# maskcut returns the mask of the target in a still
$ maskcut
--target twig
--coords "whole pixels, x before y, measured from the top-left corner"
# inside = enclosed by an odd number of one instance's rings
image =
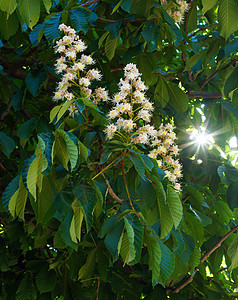
[[[102,0],[93,0],[89,1],[81,5],[81,7],[87,7],[93,4],[101,1]]]
[[[98,278],[97,288],[96,293],[96,300],[98,300],[98,296],[100,284],[100,278]]]
[[[8,114],[12,106],[11,100],[10,100],[5,110],[4,110],[0,116],[0,122],[2,122],[7,114]]]
[[[211,98],[215,99],[220,98],[222,97],[222,93],[216,93],[200,92],[188,92],[187,95],[190,98]]]
[[[188,38],[190,38],[194,36],[198,33],[205,30],[215,27],[219,25],[218,23],[214,24],[208,26],[202,27],[196,31],[189,35],[188,34]]]
[[[198,89],[198,90],[202,90],[207,83],[212,79],[220,72],[226,69],[230,66],[234,64],[235,65],[238,60],[238,59],[232,59],[229,63],[222,68],[213,73],[211,76],[206,79]]]
[[[121,19],[122,23],[129,23],[138,22],[142,22],[146,21],[146,19],[136,18],[138,19],[130,20],[126,19],[122,20]],[[105,22],[114,23],[120,20],[105,19],[105,18],[98,17],[97,20],[103,21]],[[156,21],[158,19],[153,18],[155,19],[149,19],[152,20]]]
[[[102,174],[105,180],[108,187],[108,191],[111,197],[116,200],[119,204],[121,204],[125,201],[124,200],[119,198],[112,189],[109,182],[106,178],[103,172]]]
[[[228,268],[226,267],[225,267],[221,269],[217,272],[217,275],[226,270]],[[214,277],[211,277],[209,280],[209,282],[212,282],[214,279]]]
[[[201,258],[200,262],[203,263],[215,250],[219,248],[224,241],[233,233],[238,229],[238,226],[236,226],[220,239],[210,250],[206,252],[204,256]],[[190,275],[187,279],[187,280],[182,283],[173,290],[172,291],[173,293],[177,293],[186,286],[193,281],[193,279],[198,270],[197,266],[194,270],[193,275]],[[168,292],[170,291],[169,289]]]

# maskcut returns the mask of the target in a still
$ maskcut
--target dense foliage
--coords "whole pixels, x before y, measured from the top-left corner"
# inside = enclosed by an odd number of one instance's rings
[[[108,0],[77,1],[45,0],[0,0],[0,143],[2,151],[0,165],[1,180],[0,225],[0,299],[48,299],[228,299],[237,297],[238,271],[238,184],[237,153],[228,141],[237,134],[238,102],[237,60],[238,38],[238,0],[121,0],[117,2]],[[211,134],[207,144],[197,143],[198,139],[190,139],[192,133]]]

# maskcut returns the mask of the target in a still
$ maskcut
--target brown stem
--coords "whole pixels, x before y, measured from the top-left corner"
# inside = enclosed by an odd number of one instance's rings
[[[97,288],[96,293],[96,300],[100,299],[98,297],[100,284],[100,279],[98,278]]]
[[[215,24],[214,24],[207,26],[202,27],[196,31],[189,35],[188,34],[188,38],[190,38],[194,36],[200,32],[211,28],[216,27],[220,24],[217,23]]]
[[[81,7],[87,7],[93,4],[101,1],[102,0],[93,0],[89,1],[81,5]]]
[[[213,73],[212,75],[205,80],[199,88],[198,90],[202,90],[207,83],[212,79],[220,72],[228,68],[229,66],[234,65],[235,65],[238,60],[238,59],[232,59],[229,63],[222,68]]]
[[[190,98],[213,98],[215,99],[220,98],[222,97],[222,93],[216,93],[200,92],[188,92],[187,95]]]
[[[102,174],[105,180],[108,187],[108,191],[111,197],[115,200],[120,204],[122,204],[124,200],[119,198],[112,189],[109,182],[106,178],[103,172]]]
[[[211,249],[207,251],[201,259],[200,262],[203,263],[215,250],[219,248],[224,241],[233,233],[238,229],[238,226],[236,226],[220,239]],[[187,280],[182,283],[173,290],[172,289],[173,293],[177,293],[183,288],[193,281],[193,279],[198,270],[197,266],[194,270],[193,275],[190,275],[187,279]]]

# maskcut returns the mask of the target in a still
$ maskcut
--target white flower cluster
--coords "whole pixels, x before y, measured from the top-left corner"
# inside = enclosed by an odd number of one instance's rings
[[[184,0],[176,0],[176,3],[172,2],[168,0],[161,0],[163,5],[165,5],[165,9],[167,13],[171,16],[176,23],[180,23],[184,20],[183,19],[185,13],[188,9],[188,3]]]
[[[56,91],[53,98],[56,101],[63,99],[70,100],[76,97],[70,89],[73,85],[77,87],[88,97],[97,104],[100,100],[107,101],[108,99],[108,92],[103,88],[97,88],[94,92],[89,88],[91,84],[92,80],[96,80],[100,81],[102,76],[99,70],[95,69],[89,69],[87,72],[87,67],[93,65],[95,62],[91,56],[82,54],[78,59],[77,56],[79,53],[84,51],[87,47],[84,42],[80,39],[75,30],[64,24],[59,25],[59,30],[64,32],[63,38],[56,42],[55,51],[56,53],[60,53],[61,57],[56,61],[55,68],[57,73],[60,74],[62,73],[62,80],[58,84]]]
[[[169,181],[173,184],[175,189],[180,190],[180,184],[176,182],[181,176],[181,170],[182,168],[178,161],[174,159],[178,154],[179,150],[177,145],[175,145],[174,141],[176,137],[171,124],[164,126],[162,123],[158,131],[149,124],[152,116],[153,106],[145,94],[147,88],[141,79],[140,74],[135,64],[127,64],[124,70],[125,79],[120,79],[119,87],[119,91],[112,100],[113,102],[113,108],[108,112],[108,117],[112,123],[105,128],[106,137],[109,141],[114,137],[129,143],[147,145],[149,149],[153,149],[149,152],[149,156],[156,159],[160,168],[164,170]]]
[[[149,154],[150,157],[156,159],[158,165],[161,169],[165,171],[165,176],[173,183],[175,190],[180,190],[181,188],[180,184],[177,182],[182,176],[182,166],[176,158],[180,151],[178,147],[175,143],[176,136],[173,130],[175,127],[169,123],[164,126],[162,122],[157,133],[157,137],[153,140],[152,144],[153,148]]]

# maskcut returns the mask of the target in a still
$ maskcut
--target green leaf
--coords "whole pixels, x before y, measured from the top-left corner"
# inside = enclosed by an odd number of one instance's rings
[[[88,27],[88,23],[91,15],[91,11],[87,9],[82,7],[78,7],[78,8],[69,11],[69,15],[72,25],[72,26],[77,32],[82,30],[85,33],[83,34],[87,33]]]
[[[236,67],[228,77],[225,82],[224,89],[224,95],[227,97],[229,97],[230,92],[234,90],[238,87],[238,67]]]
[[[192,214],[185,211],[184,214],[184,220],[185,224],[182,225],[186,228],[186,232],[188,232],[194,239],[197,246],[199,247],[203,244],[204,240],[204,228],[198,219],[192,215]],[[186,227],[185,225],[186,223]]]
[[[27,121],[20,126],[17,132],[18,136],[24,139],[25,140],[32,136],[33,131],[36,127],[38,123],[39,119],[35,117],[33,117]]]
[[[238,208],[238,182],[233,182],[235,183],[231,183],[228,188],[226,192],[227,202],[231,210],[235,210],[233,209]]]
[[[19,188],[16,192],[11,198],[9,202],[9,207],[8,205],[9,210],[13,217],[17,216],[23,220],[24,220],[24,212],[28,193],[25,188],[22,181],[22,177],[20,177],[19,184]]]
[[[21,280],[17,290],[16,293],[16,300],[35,300],[37,299],[37,295],[35,287],[32,279],[32,275],[28,273],[26,273],[26,274],[22,280]]]
[[[200,264],[201,254],[201,252],[197,246],[195,246],[194,250],[190,257],[190,265],[192,270]]]
[[[61,234],[61,237],[64,243],[75,250],[76,252],[78,248],[78,245],[72,241],[70,233],[70,228],[73,216],[73,212],[72,208],[70,208],[63,221],[61,224],[59,229]]]
[[[231,266],[230,264],[229,269],[232,273],[232,270],[238,267],[238,235],[236,235],[235,239],[232,241],[228,248],[228,254],[231,260]]]
[[[173,243],[173,248],[172,248],[174,255],[178,257],[179,256],[182,254],[185,248],[185,243],[182,235],[180,231],[176,231],[174,230],[172,231]]]
[[[90,152],[88,151],[90,151],[83,143],[78,140],[78,143],[80,151],[79,150],[80,154],[80,162],[82,163],[86,161]]]
[[[159,103],[162,107],[163,109],[166,106],[170,99],[169,94],[169,92],[167,88],[167,84],[166,81],[162,75],[160,75],[158,79],[158,82],[156,86],[154,96],[154,100]]]
[[[60,32],[58,28],[60,24],[61,20],[61,16],[62,14],[61,12],[53,16],[46,20],[43,24],[43,30],[44,34],[46,37],[48,41],[52,43],[54,39],[60,38]]]
[[[128,264],[129,263],[135,259],[135,253],[136,253],[134,245],[134,231],[132,226],[128,221],[126,217],[123,217],[125,225],[126,233],[126,234],[124,233],[121,246],[120,253],[121,256],[124,262],[124,264]]]
[[[65,141],[61,135],[56,135],[55,140],[53,144],[52,151],[52,161],[56,161],[62,165],[67,171],[68,169],[69,155],[66,143],[65,142]]]
[[[56,116],[57,117],[55,121],[56,124],[72,104],[74,101],[74,99],[73,99],[69,101],[65,101],[63,104],[56,106],[51,110],[50,115],[50,122],[51,124],[54,120]]]
[[[163,238],[168,235],[171,230],[172,230],[173,224],[173,219],[171,215],[170,211],[167,205],[165,204],[166,200],[166,196],[162,183],[159,181],[156,182],[156,187],[157,201],[159,209],[160,215],[160,219],[161,225],[160,223],[161,228],[160,230],[161,238]]]
[[[3,153],[9,158],[9,157],[11,153],[15,147],[15,141],[3,132],[0,132],[0,143],[2,150]]]
[[[205,49],[201,51],[199,51],[201,52],[197,54],[197,53],[192,56],[186,61],[186,65],[184,71],[184,72],[186,71],[190,71],[193,66],[204,56],[204,54],[207,50]]]
[[[3,205],[6,210],[8,210],[8,207],[10,199],[11,199],[18,190],[19,189],[19,185],[20,175],[17,175],[8,185],[4,191],[2,197]]]
[[[24,91],[23,89],[19,89],[13,96],[11,100],[11,102],[13,106],[15,112],[21,110],[22,106],[22,103],[24,95]]]
[[[51,12],[49,11],[52,6],[52,1],[50,0],[43,0],[43,3],[48,14]]]
[[[196,209],[200,210],[203,202],[204,202],[204,198],[202,194],[194,187],[191,185],[187,185],[186,188],[192,197],[191,202],[192,200],[192,206],[198,208]]]
[[[79,155],[79,148],[78,148],[76,143],[75,142],[76,138],[72,133],[59,129],[58,128],[55,132],[56,138],[58,134],[62,137],[66,145],[69,156],[70,161],[72,170],[76,167]]]
[[[167,85],[170,96],[170,101],[173,107],[179,112],[183,112],[187,110],[188,106],[189,99],[185,92],[180,89],[177,85],[171,82],[169,82],[168,85]]]
[[[119,242],[123,233],[124,223],[124,222],[125,221],[121,220],[119,222],[115,224],[107,234],[105,240],[105,244],[107,248],[111,253],[113,257],[113,261],[115,262],[118,258],[119,246]]]
[[[190,6],[189,13],[188,11],[188,16],[186,16],[187,20],[187,32],[189,32],[194,31],[197,27],[197,18],[198,20],[197,13],[197,6],[196,2],[192,2],[192,4]]]
[[[213,8],[216,4],[218,0],[202,0],[203,10],[202,8],[202,13],[203,15],[209,10]]]
[[[43,163],[42,155],[38,154],[31,163],[28,170],[27,175],[27,187],[29,191],[36,201],[37,197],[37,187],[40,192],[42,188],[42,183],[43,175],[41,174]]]
[[[183,209],[181,201],[177,192],[170,186],[168,186],[167,193],[167,199],[168,207],[170,211],[173,221],[175,228],[178,227],[181,221],[183,214]]]
[[[156,199],[156,194],[155,190],[153,186],[148,179],[144,180],[140,179],[140,182],[136,190],[136,192],[138,195],[140,199],[140,208],[144,215],[145,215]]]
[[[12,14],[11,14],[9,18],[8,17],[7,13],[5,13],[0,10],[0,20],[1,18],[0,27],[0,31],[2,34],[2,38],[7,40],[17,32],[19,21],[16,11]]]
[[[174,255],[169,248],[165,245],[159,240],[158,242],[161,249],[161,257],[160,270],[160,274],[159,283],[161,283],[165,288],[165,284],[170,275],[172,275],[173,272],[175,267],[175,259]]]
[[[38,22],[40,15],[40,1],[38,0],[19,0],[19,9],[20,15],[23,20],[27,25],[29,27],[32,29],[33,26]]]
[[[78,201],[74,201],[72,205],[74,213],[74,215],[71,222],[70,231],[71,238],[73,242],[77,243],[81,241],[81,229],[83,218],[83,213],[81,209],[80,208]]]
[[[123,1],[124,0],[120,0],[115,6],[112,11],[111,15],[118,9]]]
[[[57,276],[55,271],[53,270],[48,270],[48,266],[43,267],[40,271],[36,276],[36,284],[40,294],[50,292],[53,290],[57,282]]]
[[[149,253],[149,269],[152,270],[152,285],[155,286],[158,282],[160,276],[160,272],[161,254],[161,248],[159,243],[155,236],[151,232],[146,229],[145,230],[145,243],[147,244],[147,248]]]
[[[138,155],[136,155],[132,153],[130,153],[130,159],[133,163],[136,170],[138,172],[142,179],[144,179],[145,172],[145,168],[144,165]]]
[[[218,11],[218,16],[220,28],[221,29],[220,34],[223,37],[227,40],[231,34],[235,32],[238,28],[237,16],[238,14],[238,4],[236,0],[221,0],[220,3]]]
[[[87,186],[82,184],[80,184],[76,186],[73,191],[75,196],[79,203],[80,207],[82,210],[84,217],[86,221],[87,228],[87,232],[89,231],[92,225],[93,219],[93,212],[98,200],[97,199],[95,191],[91,186]]]
[[[40,91],[40,88],[46,80],[47,79],[47,75],[45,71],[29,71],[25,78],[25,82],[27,87],[29,91],[34,97],[38,95]]]
[[[120,29],[122,22],[121,20],[114,22],[106,26],[104,29],[111,32],[111,36],[113,40],[114,39],[118,37],[120,30]]]
[[[16,0],[2,0],[0,3],[0,9],[3,11],[7,12],[8,14],[12,14],[15,10],[17,6],[17,4]]]
[[[120,31],[117,37],[118,38],[112,39],[111,34],[108,35],[106,39],[105,46],[105,51],[106,57],[110,60],[112,60],[115,55],[115,53],[120,37]]]
[[[144,226],[137,215],[133,214],[128,214],[126,217],[129,223],[131,224],[134,231],[134,245],[136,253],[135,254],[135,258],[134,260],[130,262],[130,265],[138,263],[141,257],[141,255],[143,244],[144,230]]]
[[[48,176],[43,176],[42,183],[42,188],[38,193],[37,201],[36,206],[34,210],[36,214],[37,223],[45,225],[53,216],[55,212],[54,201],[53,203],[54,196],[54,192],[50,183]]]
[[[95,266],[96,257],[96,253],[97,249],[95,248],[89,252],[89,253],[87,257],[86,263],[81,267],[78,273],[78,280],[82,279],[86,279],[86,278],[90,277],[91,273],[93,273]]]

